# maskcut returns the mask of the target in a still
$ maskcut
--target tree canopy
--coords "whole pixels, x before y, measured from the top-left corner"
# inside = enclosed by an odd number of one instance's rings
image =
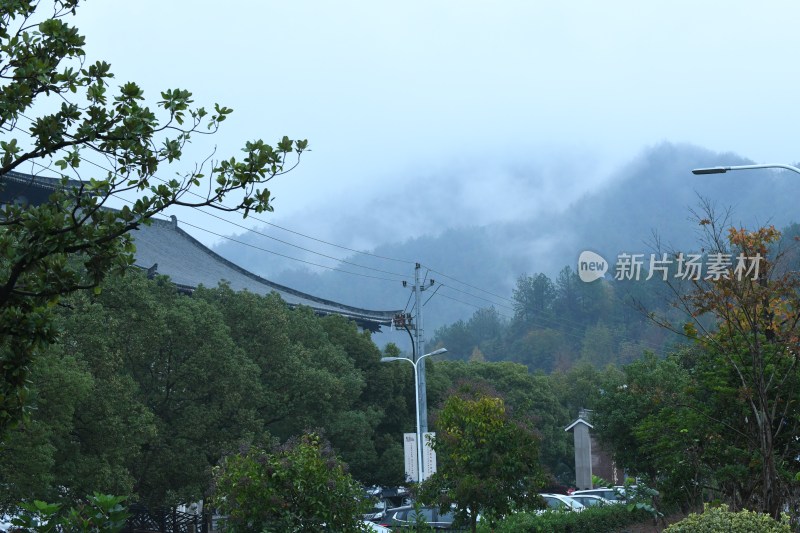
[[[645,308],[651,311],[666,312],[669,308],[663,285],[656,283],[638,283],[625,280],[601,280],[591,283],[582,282],[571,268],[565,266],[553,280],[544,274],[520,275],[512,294],[513,317],[507,318],[495,308],[478,309],[471,317],[437,329],[431,343],[447,346],[451,358],[490,361],[511,361],[524,364],[531,370],[547,372],[566,371],[576,364],[588,362],[600,368],[609,365],[621,365],[635,360],[646,350],[665,353],[678,342],[678,336],[652,322],[637,308]]]
[[[214,472],[215,502],[226,517],[226,530],[232,533],[301,531],[306,532],[325,530],[348,533],[366,530],[360,516],[365,504],[362,488],[350,475],[330,447],[318,435],[311,433],[290,440],[282,446],[274,446],[270,449],[255,447],[228,456]]]
[[[142,90],[133,80],[112,87],[114,77],[108,62],[87,60],[84,37],[68,21],[79,6],[80,0],[0,0],[0,187],[4,177],[17,170],[32,176],[55,179],[57,185],[48,203],[39,206],[5,203],[0,219],[0,432],[21,419],[25,405],[30,362],[56,336],[51,313],[60,296],[82,289],[96,287],[109,271],[128,267],[132,262],[133,247],[129,232],[171,206],[201,207],[242,213],[272,211],[270,192],[263,184],[293,167],[286,164],[289,153],[302,154],[308,142],[284,137],[273,146],[257,139],[245,143],[243,157],[211,157],[187,170],[178,170],[171,179],[162,178],[166,167],[180,162],[186,144],[196,137],[215,133],[232,110],[216,103],[212,109],[196,106],[188,89],[166,89],[151,108]],[[117,210],[107,209],[113,198],[128,202]]]
[[[60,338],[31,363],[30,416],[24,423],[7,431],[0,445],[0,510],[24,498],[64,502],[97,490],[131,497],[131,501],[163,506],[202,499],[210,484],[210,469],[239,445],[274,438],[284,441],[301,434],[308,428],[321,428],[360,481],[367,483],[401,483],[403,476],[402,432],[413,427],[413,382],[400,378],[403,369],[379,363],[381,352],[368,335],[340,316],[317,317],[308,309],[291,309],[276,295],[260,296],[223,286],[213,289],[200,288],[191,296],[180,293],[167,277],[148,278],[142,273],[130,272],[124,276],[108,276],[99,294],[84,291],[65,297],[55,316]]]
[[[514,417],[501,398],[465,383],[446,400],[436,419],[436,435],[433,444],[438,464],[437,471],[423,483],[422,499],[437,503],[445,510],[455,503],[458,518],[469,525],[474,533],[479,513],[492,520],[504,517],[515,508],[531,507],[538,501],[537,493],[544,484],[544,475],[539,463],[539,437],[530,420],[520,417]]]
[[[800,451],[796,435],[800,424],[796,408],[800,374],[797,343],[800,338],[800,283],[780,233],[774,227],[725,229],[711,213],[699,221],[707,229],[705,245],[708,255],[729,259],[736,268],[724,275],[692,280],[690,289],[678,292],[677,304],[687,311],[688,320],[682,330],[695,343],[663,360],[649,357],[624,367],[624,376],[604,383],[605,394],[597,401],[597,426],[605,440],[611,443],[620,464],[634,473],[646,475],[660,485],[667,497],[696,507],[709,491],[736,506],[757,510],[777,519],[782,509],[796,501]]]

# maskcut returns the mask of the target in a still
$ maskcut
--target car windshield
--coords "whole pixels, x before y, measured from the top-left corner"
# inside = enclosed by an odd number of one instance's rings
[[[614,489],[604,489],[600,490],[591,490],[581,491],[578,493],[576,492],[575,496],[579,496],[590,495],[598,496],[610,500],[617,500],[621,498],[620,492]]]
[[[433,516],[433,509],[421,509],[419,512],[420,517],[423,518],[427,522],[432,522],[434,517]],[[409,510],[406,515],[405,520],[412,522],[416,522],[417,518],[417,512],[414,510]]]
[[[547,497],[545,498],[549,507],[555,509],[560,509],[566,507],[566,503],[557,498],[551,497]]]

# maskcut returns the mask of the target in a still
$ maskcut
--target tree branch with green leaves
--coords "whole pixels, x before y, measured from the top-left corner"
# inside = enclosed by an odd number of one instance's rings
[[[273,211],[267,182],[294,169],[308,145],[306,140],[293,140],[285,136],[272,145],[258,139],[245,142],[242,157],[210,158],[168,180],[158,176],[170,165],[180,162],[186,145],[196,136],[214,135],[233,110],[215,103],[212,110],[195,106],[191,91],[180,89],[164,90],[153,109],[146,104],[144,92],[134,81],[112,88],[114,77],[108,62],[87,63],[84,37],[69,22],[81,0],[0,0],[0,186],[12,172],[27,171],[32,181],[43,180],[56,187],[46,204],[33,206],[6,202],[0,210],[0,432],[23,418],[29,364],[41,348],[57,339],[50,312],[60,296],[97,286],[108,272],[125,270],[133,264],[134,247],[130,232],[172,206],[213,209],[244,214]],[[107,209],[112,198],[130,203],[117,210]]]

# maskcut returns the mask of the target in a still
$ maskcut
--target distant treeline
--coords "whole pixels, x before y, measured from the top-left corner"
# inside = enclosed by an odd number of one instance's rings
[[[590,283],[584,283],[570,267],[565,267],[553,281],[544,274],[520,277],[513,292],[514,316],[512,320],[505,319],[493,308],[480,309],[467,321],[462,320],[437,330],[431,345],[442,345],[447,347],[451,357],[466,360],[491,361],[514,361],[525,365],[531,370],[549,373],[556,370],[567,370],[579,362],[588,362],[600,368],[608,364],[621,365],[638,359],[645,350],[663,354],[681,338],[660,326],[647,315],[652,311],[664,312],[668,310],[669,301],[664,293],[665,286],[656,281],[616,281],[600,280]]]
[[[588,283],[581,281],[577,273],[569,267],[563,268],[554,280],[542,273],[520,276],[513,291],[514,316],[510,321],[492,307],[477,310],[469,320],[461,320],[437,330],[429,346],[446,346],[450,359],[485,361],[510,361],[524,364],[532,371],[550,372],[567,370],[580,361],[601,368],[609,364],[620,366],[639,359],[646,350],[662,357],[686,341],[680,332],[688,317],[673,305],[678,294],[688,289],[688,283],[675,276],[676,265],[672,263],[667,282],[657,276],[647,281],[647,263],[639,280],[603,279]],[[795,224],[784,229],[780,247],[789,255],[787,265],[798,265],[797,241],[800,227]],[[664,322],[670,322],[674,330],[664,327]],[[609,273],[615,273],[613,263]]]

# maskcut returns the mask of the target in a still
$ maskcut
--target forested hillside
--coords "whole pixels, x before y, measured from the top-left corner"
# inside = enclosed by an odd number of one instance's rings
[[[566,267],[553,279],[542,273],[530,276],[520,276],[513,291],[513,318],[509,319],[492,307],[478,309],[468,320],[460,320],[438,329],[430,345],[448,347],[448,357],[455,359],[485,361],[514,361],[525,365],[532,371],[567,370],[577,363],[584,362],[601,368],[608,364],[621,366],[639,359],[645,351],[661,357],[687,343],[680,326],[690,318],[675,304],[678,295],[691,287],[670,275],[668,282],[658,277],[645,281],[646,269],[640,280],[616,280],[612,264],[606,278],[590,283],[583,282],[571,267]],[[800,264],[799,226],[795,224],[784,228],[782,240],[774,246],[784,254],[784,269]],[[671,322],[673,329],[664,327],[665,322]],[[702,242],[697,245],[698,254],[703,248]]]
[[[570,267],[565,267],[554,280],[542,273],[520,277],[513,292],[514,319],[508,320],[491,307],[478,310],[467,320],[461,320],[437,330],[431,346],[447,346],[451,357],[464,360],[491,361],[514,361],[525,365],[532,371],[567,370],[580,361],[599,367],[625,364],[637,359],[647,350],[662,355],[681,341],[680,336],[662,327],[650,318],[649,312],[670,313],[668,287],[659,282],[601,280],[590,283],[584,283]]]

